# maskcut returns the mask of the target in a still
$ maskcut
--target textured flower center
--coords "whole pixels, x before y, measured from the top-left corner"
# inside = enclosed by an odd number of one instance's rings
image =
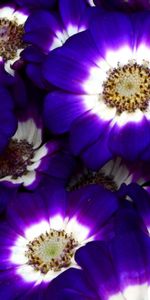
[[[40,236],[36,238],[32,241],[27,244],[27,248],[28,248],[25,254],[28,259],[28,264],[33,266],[34,269],[44,274],[51,270],[56,271],[54,272],[59,271],[63,268],[65,268],[71,265],[71,260],[74,255],[75,249],[76,248],[78,244],[72,236],[73,235],[68,235],[64,230],[60,231],[54,230],[50,230],[50,231],[40,235]]]
[[[149,103],[150,93],[150,70],[147,64],[140,65],[135,62],[131,62],[126,65],[117,67],[110,71],[107,79],[103,85],[103,98],[106,104],[110,107],[116,107],[118,114],[124,111],[133,112],[137,109],[139,109],[142,111],[146,111]]]
[[[18,48],[19,49],[24,48],[24,44],[22,38],[24,32],[23,25],[18,25],[16,21],[11,21],[5,18],[1,18],[3,19],[0,19],[0,56],[6,61],[10,59],[14,59],[16,56]]]
[[[26,174],[27,170],[27,166],[31,164],[31,159],[33,158],[34,152],[32,145],[30,144],[25,140],[21,140],[19,141],[15,139],[12,139],[4,153],[0,156],[0,179],[6,176],[10,176],[14,179],[15,179],[24,174]]]
[[[95,184],[101,185],[105,188],[112,191],[116,191],[117,189],[117,184],[114,182],[112,177],[110,176],[106,176],[101,170],[94,172],[87,170],[86,169],[83,173],[74,178],[74,177],[72,178],[67,187],[68,192],[69,191],[73,191],[85,186]]]

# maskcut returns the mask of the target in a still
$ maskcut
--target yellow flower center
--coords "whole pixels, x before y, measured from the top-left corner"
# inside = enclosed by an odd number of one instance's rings
[[[125,111],[129,112],[133,112],[137,109],[140,109],[142,111],[146,111],[149,103],[150,93],[150,70],[147,64],[140,65],[133,61],[128,63],[127,65],[121,66],[118,65],[118,67],[109,72],[107,80],[103,83],[103,98],[106,104],[110,107],[116,107],[118,113],[121,113]]]
[[[82,173],[76,176],[72,177],[66,188],[69,191],[73,191],[81,188],[85,186],[94,184],[101,185],[105,188],[111,191],[115,191],[118,189],[117,186],[117,185],[113,179],[113,177],[105,175],[101,170],[96,171],[92,171],[85,169]]]
[[[13,59],[16,57],[17,51],[18,49],[22,49],[25,47],[24,43],[22,39],[24,31],[23,25],[19,25],[16,20],[11,21],[5,18],[1,18],[3,19],[0,19],[0,56],[6,61],[12,59]]]
[[[50,231],[40,235],[40,236],[36,238],[32,241],[27,244],[28,251],[27,249],[26,254],[27,259],[28,257],[28,264],[33,266],[34,269],[44,274],[51,270],[56,271],[54,272],[59,271],[63,268],[65,268],[71,265],[71,260],[74,255],[75,249],[76,248],[78,244],[75,240],[72,235],[67,234],[64,230],[60,231],[54,230],[50,230]]]
[[[0,179],[6,176],[12,176],[13,180],[21,176],[27,172],[27,166],[31,164],[31,160],[34,156],[34,152],[32,144],[30,144],[25,140],[21,140],[19,141],[15,139],[12,139],[9,144],[4,153],[0,155]]]

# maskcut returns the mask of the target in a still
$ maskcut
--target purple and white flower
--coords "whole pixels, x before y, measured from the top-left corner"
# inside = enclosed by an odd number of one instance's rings
[[[43,144],[42,139],[42,127],[38,126],[33,118],[30,118],[24,121],[19,121],[17,130],[10,140],[7,146],[4,151],[0,156],[0,182],[3,182],[9,186],[19,184],[23,184],[23,186],[31,188],[35,187],[39,181],[42,175],[43,168],[45,168],[45,162],[42,169],[42,164],[45,159],[47,159],[48,155],[51,155],[58,150],[59,146],[58,142],[52,141]]]
[[[138,168],[133,167],[126,163],[120,158],[119,157],[115,159],[108,161],[104,166],[95,171],[88,169],[83,166],[81,167],[75,172],[72,171],[73,174],[68,181],[67,186],[68,191],[75,190],[81,188],[85,186],[96,184],[97,185],[101,185],[105,188],[112,191],[113,192],[115,192],[119,190],[122,184],[126,184],[127,185],[131,183],[132,182],[136,182],[142,184],[146,181],[142,176]]]
[[[6,300],[10,299],[10,294],[13,300],[16,296],[20,297],[25,293],[34,293],[38,288],[40,296],[47,286],[55,284],[52,280],[61,274],[61,276],[75,268],[81,269],[74,258],[76,252],[80,247],[85,245],[88,241],[97,240],[102,240],[106,238],[109,230],[108,223],[111,223],[111,218],[118,208],[118,202],[116,197],[110,192],[98,187],[87,189],[82,193],[72,193],[66,197],[65,191],[56,183],[47,180],[36,192],[30,193],[19,193],[9,201],[9,205],[7,211],[8,219],[0,224],[1,238],[1,247],[0,256],[1,260],[0,291],[0,296],[5,295]],[[65,282],[62,288],[65,288]]]
[[[29,46],[24,50],[22,54],[22,58],[27,62],[27,73],[31,80],[35,82],[37,86],[41,87],[45,87],[41,74],[41,66],[47,55],[50,52],[54,49],[62,46],[71,36],[76,34],[86,29],[87,28],[92,16],[96,11],[87,11],[90,6],[88,2],[81,0],[71,1],[73,0],[58,0],[58,8],[57,12],[47,9],[39,9],[35,11],[30,15],[25,24],[25,29],[24,40]]]
[[[45,100],[45,119],[48,127],[54,132],[58,134],[70,131],[70,141],[72,150],[75,155],[80,154],[88,167],[97,168],[102,165],[114,155],[118,155],[128,160],[133,161],[144,156],[144,151],[148,150],[150,146],[150,92],[149,88],[150,62],[150,48],[149,31],[150,13],[135,14],[133,19],[130,15],[118,13],[105,13],[94,19],[89,30],[79,33],[68,40],[63,47],[56,49],[49,54],[43,66],[43,75],[48,84],[52,84],[60,89],[49,93]],[[143,25],[141,29],[141,22]]]

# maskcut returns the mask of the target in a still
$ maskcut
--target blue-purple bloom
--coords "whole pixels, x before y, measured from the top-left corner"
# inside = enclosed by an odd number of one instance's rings
[[[48,54],[51,50],[56,48],[62,46],[67,39],[71,36],[77,33],[86,29],[87,27],[88,15],[87,17],[85,13],[87,6],[84,1],[80,0],[73,2],[70,0],[59,0],[59,9],[57,13],[51,10],[38,9],[29,16],[25,24],[25,31],[24,40],[29,43],[37,47],[43,51],[43,52]]]
[[[92,16],[96,11],[87,11],[90,6],[87,1],[79,0],[74,1],[70,0],[59,0],[58,4],[58,8],[57,12],[49,9],[40,9],[33,11],[30,15],[25,24],[24,29],[25,27],[24,41],[29,45],[22,54],[22,58],[27,62],[27,73],[31,80],[36,83],[39,87],[44,87],[43,81],[41,77],[41,65],[43,61],[46,57],[48,53],[54,49],[62,46],[69,37],[82,31],[87,28]]]
[[[15,5],[10,3],[0,7],[0,163],[0,299],[11,300],[150,300],[150,199],[150,53],[150,4],[148,0],[107,0],[14,0]]]
[[[95,168],[102,165],[114,155],[118,155],[128,160],[133,161],[144,156],[144,151],[148,150],[150,146],[149,97],[149,74],[150,70],[149,65],[150,58],[149,43],[149,30],[150,14],[146,13],[134,15],[133,17],[119,13],[107,13],[96,17],[92,24],[90,29],[76,35],[70,38],[63,47],[56,49],[48,55],[43,67],[43,75],[48,84],[52,84],[60,89],[49,93],[45,100],[45,118],[48,128],[58,134],[70,131],[70,140],[72,151],[75,155],[81,155],[85,163],[88,167]]]
[[[33,294],[37,289],[41,300],[46,287],[50,297],[52,295],[48,289],[52,286],[56,284],[54,278],[61,274],[60,280],[63,280],[63,274],[68,272],[71,273],[72,268],[80,269],[74,258],[75,253],[80,247],[85,245],[89,241],[107,239],[109,230],[108,223],[111,223],[111,218],[118,208],[118,200],[112,193],[99,187],[91,187],[83,192],[76,192],[66,195],[65,191],[56,182],[48,181],[33,193],[18,193],[9,200],[9,204],[7,210],[7,219],[0,224],[1,238],[1,248],[0,255],[1,263],[0,298],[4,295],[6,300],[10,299],[10,294],[13,300],[18,294],[19,300],[24,295]],[[63,289],[68,282],[63,284]]]
[[[24,187],[35,188],[41,179],[42,173],[47,167],[49,156],[51,155],[59,149],[59,143],[54,141],[50,141],[44,144],[42,140],[43,139],[42,126],[40,123],[36,125],[36,120],[33,118],[29,118],[27,119],[18,121],[18,127],[14,135],[10,139],[8,144],[3,152],[0,156],[0,181],[10,186],[23,184]]]
[[[114,192],[119,191],[123,183],[124,184],[128,185],[133,182],[143,185],[148,181],[148,176],[145,171],[141,172],[141,166],[136,165],[131,165],[123,160],[119,157],[115,158],[115,159],[108,161],[105,165],[98,169],[93,171],[92,169],[87,169],[84,165],[80,164],[76,164],[76,167],[69,166],[70,162],[69,159],[67,165],[67,159],[64,168],[64,174],[66,173],[66,169],[71,171],[67,173],[67,190],[71,191],[72,190],[76,190],[89,185],[101,185],[105,188]],[[68,179],[68,173],[71,175]]]

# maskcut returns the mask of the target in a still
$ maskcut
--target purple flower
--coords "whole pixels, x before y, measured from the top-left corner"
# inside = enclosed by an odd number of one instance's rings
[[[74,1],[70,0],[60,0],[58,4],[59,8],[57,12],[50,10],[39,9],[35,11],[30,15],[25,24],[25,30],[24,39],[25,43],[29,44],[29,47],[26,48],[22,54],[22,58],[27,62],[27,73],[31,80],[35,82],[39,87],[43,88],[44,84],[41,77],[41,64],[45,58],[48,53],[54,49],[62,46],[69,37],[75,34],[84,30],[88,27],[89,20],[91,19],[91,15],[95,14],[95,10],[93,11],[88,11],[89,4],[82,0],[78,0]]]
[[[6,300],[15,298],[16,296],[21,297],[24,293],[31,294],[40,289],[39,296],[47,287],[47,290],[56,283],[52,280],[61,274],[60,280],[63,280],[63,274],[67,277],[72,272],[80,268],[74,258],[76,252],[80,247],[85,245],[88,241],[106,238],[107,227],[113,214],[115,213],[118,207],[118,202],[115,196],[110,192],[98,187],[87,189],[84,193],[80,192],[72,193],[66,197],[65,191],[56,183],[49,181],[43,184],[41,188],[32,193],[19,193],[9,201],[7,212],[8,219],[0,224],[1,236],[1,248],[0,255],[1,263],[0,298],[4,295]],[[62,288],[70,283],[64,281]]]
[[[117,157],[117,158],[109,161],[103,166],[100,168],[94,171],[86,168],[80,164],[80,168],[76,166],[72,172],[72,176],[68,179],[67,185],[67,189],[70,191],[79,189],[85,186],[96,184],[97,185],[101,185],[105,188],[114,192],[119,191],[120,188],[122,184],[126,184],[127,185],[133,182],[140,183],[141,185],[145,183],[147,180],[146,181],[147,176],[143,174],[143,173],[138,165],[131,165],[128,163],[123,161],[121,158]],[[67,167],[67,160],[65,165],[64,170],[66,169],[72,169],[72,166],[69,168],[69,164]],[[66,172],[64,171],[64,175]],[[71,174],[71,170],[70,171]]]
[[[41,49],[43,52],[48,54],[51,50],[56,48],[62,46],[69,37],[77,33],[86,29],[87,27],[87,18],[85,14],[86,6],[84,1],[80,0],[73,2],[70,0],[59,0],[59,8],[58,13],[54,12],[50,10],[37,10],[30,15],[25,24],[25,35],[24,37],[25,41]]]
[[[43,75],[48,84],[52,84],[60,89],[49,93],[45,100],[45,118],[48,128],[58,134],[70,131],[70,140],[72,151],[75,155],[80,154],[88,167],[97,168],[102,165],[114,155],[118,155],[128,160],[132,161],[142,157],[145,151],[149,149],[150,143],[150,136],[149,131],[150,127],[149,116],[150,109],[149,96],[149,75],[150,71],[149,62],[150,58],[149,43],[149,27],[150,17],[149,13],[138,14],[133,17],[118,13],[101,14],[92,22],[90,30],[79,33],[68,40],[63,47],[56,49],[49,54],[43,66]]]
[[[42,127],[40,123],[36,125],[36,120],[33,118],[27,118],[26,120],[22,120],[18,121],[18,127],[15,133],[11,138],[7,146],[3,152],[0,156],[0,182],[4,183],[8,186],[18,185],[23,184],[24,187],[35,188],[39,182],[42,176],[42,172],[47,168],[46,163],[51,155],[59,149],[59,143],[54,141],[50,141],[46,143],[43,143],[42,139]]]
[[[110,160],[100,168],[93,170],[89,168],[86,168],[84,164],[80,160],[75,158],[68,150],[68,145],[66,149],[65,149],[63,144],[63,149],[62,149],[50,157],[48,163],[47,168],[44,173],[55,180],[69,192],[74,191],[80,190],[90,186],[97,185],[116,193],[117,195],[122,197],[122,190],[124,194],[124,187],[129,185],[133,182],[146,187],[144,188],[148,190],[147,182],[149,181],[149,165],[141,162],[135,162],[133,165],[129,162],[125,161],[119,157]],[[121,188],[123,184],[123,189]]]

